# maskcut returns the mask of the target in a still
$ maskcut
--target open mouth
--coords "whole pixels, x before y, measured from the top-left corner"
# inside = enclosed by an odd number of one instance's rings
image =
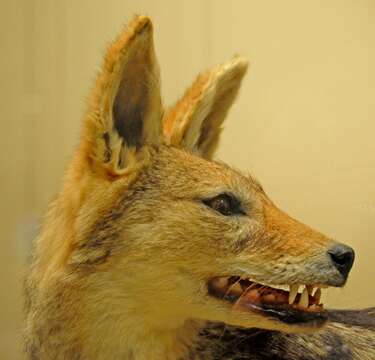
[[[283,285],[279,286],[260,283],[237,276],[232,276],[228,277],[215,277],[208,281],[208,291],[209,295],[232,304],[234,309],[239,310],[257,312],[265,316],[274,318],[284,323],[289,324],[313,327],[321,326],[327,319],[321,300],[321,287],[314,285]]]

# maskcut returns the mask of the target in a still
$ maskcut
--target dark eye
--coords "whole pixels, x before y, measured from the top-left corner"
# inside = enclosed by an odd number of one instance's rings
[[[212,198],[203,200],[203,203],[218,212],[225,216],[240,215],[244,215],[244,211],[241,209],[240,202],[237,198],[230,194],[223,193],[216,196]]]

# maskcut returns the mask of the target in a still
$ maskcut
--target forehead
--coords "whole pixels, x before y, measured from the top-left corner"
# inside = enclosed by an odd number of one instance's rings
[[[232,192],[239,196],[246,198],[252,194],[257,193],[262,194],[263,190],[259,183],[251,176],[246,176],[238,170],[234,169],[223,163],[214,161],[209,161],[188,152],[174,147],[162,146],[153,157],[152,164],[150,168],[150,176],[158,179],[160,187],[172,194],[177,193],[181,195],[209,196],[221,192]]]

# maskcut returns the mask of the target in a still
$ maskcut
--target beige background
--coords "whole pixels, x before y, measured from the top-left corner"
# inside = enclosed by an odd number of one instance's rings
[[[298,218],[356,248],[357,260],[350,280],[345,290],[331,290],[327,302],[332,305],[354,307],[375,305],[374,267],[375,233],[375,4],[374,0],[300,1],[191,1],[25,0],[1,0],[0,11],[0,34],[1,44],[0,69],[1,121],[2,129],[0,147],[1,164],[0,291],[0,359],[20,359],[21,300],[20,295],[22,273],[32,238],[46,206],[58,189],[62,173],[76,143],[84,101],[107,42],[134,13],[146,13],[154,17],[156,43],[163,76],[163,90],[167,103],[175,100],[199,70],[227,59],[234,53],[243,54],[251,60],[252,68],[245,81],[241,95],[228,120],[219,154],[220,158],[244,170],[251,170],[260,179],[275,202]]]

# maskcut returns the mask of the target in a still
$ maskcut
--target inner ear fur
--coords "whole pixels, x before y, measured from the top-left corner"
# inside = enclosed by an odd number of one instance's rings
[[[144,16],[137,16],[109,47],[106,54],[89,102],[89,107],[86,118],[84,140],[86,144],[86,152],[95,165],[105,168],[115,175],[123,173],[136,158],[141,148],[148,144],[159,144],[163,139],[161,126],[162,110],[159,69],[153,45],[153,28],[150,19]]]
[[[195,81],[180,100],[166,112],[163,122],[164,133],[170,144],[184,148],[201,156],[207,158],[212,158],[218,144],[223,122],[238,93],[243,78],[248,68],[248,62],[243,58],[238,56],[227,62],[199,75]]]

